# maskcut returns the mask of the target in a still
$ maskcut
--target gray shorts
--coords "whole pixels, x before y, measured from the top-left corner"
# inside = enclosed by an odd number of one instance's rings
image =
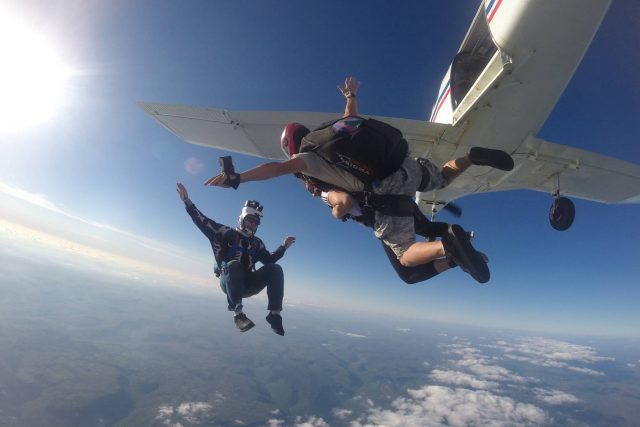
[[[422,182],[423,174],[428,174],[429,180],[428,185],[420,191],[429,191],[442,188],[448,184],[438,167],[429,161],[424,159],[419,162],[414,158],[407,157],[398,171],[381,181],[380,185],[374,188],[374,194],[397,194],[414,196]],[[376,211],[375,216],[374,234],[380,239],[400,258],[405,251],[416,242],[416,236],[413,216],[405,217],[383,215]]]

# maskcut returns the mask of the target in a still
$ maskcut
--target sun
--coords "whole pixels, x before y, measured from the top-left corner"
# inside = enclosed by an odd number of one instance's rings
[[[45,36],[30,28],[14,16],[10,17],[4,10],[0,13],[0,132],[14,132],[24,130],[51,119],[62,104],[64,99],[67,80],[71,73],[69,69],[63,62],[53,45]]]

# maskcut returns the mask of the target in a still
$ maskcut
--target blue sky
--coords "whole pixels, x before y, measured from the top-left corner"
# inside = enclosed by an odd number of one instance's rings
[[[547,218],[549,195],[523,191],[472,196],[459,201],[465,211],[460,223],[477,232],[476,246],[489,255],[493,280],[482,287],[462,272],[452,271],[426,283],[409,286],[398,280],[371,232],[354,224],[335,221],[326,207],[310,197],[293,177],[242,186],[238,191],[202,187],[202,182],[218,170],[217,158],[225,152],[184,144],[136,108],[136,100],[247,110],[343,111],[343,101],[335,87],[349,74],[363,81],[359,95],[361,113],[422,119],[429,115],[440,82],[478,7],[476,1],[422,2],[353,1],[300,2],[267,0],[263,1],[165,1],[65,2],[65,8],[42,1],[3,1],[6,16],[19,17],[51,41],[74,73],[68,80],[63,104],[49,121],[17,131],[0,133],[0,176],[3,218],[118,254],[192,272],[208,282],[212,264],[208,242],[191,223],[175,192],[176,180],[185,183],[194,202],[213,219],[233,226],[245,199],[259,199],[265,206],[265,219],[259,233],[269,248],[275,248],[288,233],[299,239],[282,261],[286,275],[287,299],[347,309],[406,314],[459,323],[550,332],[639,336],[640,316],[637,312],[640,244],[639,205],[606,206],[576,199],[577,217],[572,229],[561,234],[549,228]],[[636,54],[640,31],[640,10],[632,0],[614,2],[580,67],[539,135],[544,139],[640,163],[637,128],[640,106],[640,56]],[[233,156],[240,171],[260,163],[260,159]],[[194,175],[184,167],[189,158],[202,163],[203,171]],[[439,219],[455,221],[444,212]]]

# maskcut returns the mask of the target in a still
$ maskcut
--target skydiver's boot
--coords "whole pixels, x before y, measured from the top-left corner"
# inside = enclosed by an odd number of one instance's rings
[[[239,313],[234,316],[234,322],[235,324],[241,332],[245,332],[249,330],[255,326],[255,324],[243,313]]]
[[[489,263],[489,259],[487,255],[484,253],[480,251],[477,251],[480,256],[484,261],[484,262],[488,264]],[[448,262],[450,267],[452,267],[452,268],[457,266],[457,264],[453,259],[449,259]]]
[[[481,253],[475,250],[470,241],[468,233],[459,225],[455,224],[449,226],[449,235],[442,239],[445,250],[446,256],[476,280],[481,283],[489,282],[490,274],[487,263]]]
[[[468,155],[469,161],[475,165],[483,165],[506,171],[511,171],[514,166],[514,162],[511,156],[507,153],[501,150],[490,149],[481,147],[472,147]]]
[[[269,323],[273,332],[279,335],[284,336],[285,332],[283,328],[282,321],[282,317],[278,314],[274,314],[270,312],[266,317],[267,322]]]

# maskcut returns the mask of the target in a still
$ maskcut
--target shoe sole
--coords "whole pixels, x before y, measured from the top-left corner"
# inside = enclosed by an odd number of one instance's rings
[[[249,323],[249,324],[243,327],[236,325],[240,331],[241,332],[245,332],[253,328],[256,325],[252,322]]]
[[[450,228],[450,232],[451,242],[454,246],[456,250],[456,262],[460,261],[458,265],[480,283],[485,283],[489,281],[490,277],[490,272],[486,263],[480,253],[474,249],[470,242],[466,233],[459,225],[454,224]]]
[[[490,149],[482,147],[474,147],[475,155],[470,157],[475,159],[471,163],[488,166],[505,171],[511,171],[514,167],[513,158],[506,152],[499,150]]]

